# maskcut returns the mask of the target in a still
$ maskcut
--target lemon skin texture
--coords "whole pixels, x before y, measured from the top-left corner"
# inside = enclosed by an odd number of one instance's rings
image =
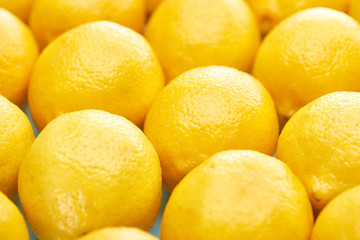
[[[308,192],[310,199],[315,210],[319,211],[332,199],[346,190],[360,184],[360,164],[358,160],[360,155],[360,137],[359,133],[360,129],[360,93],[354,92],[335,92],[324,96],[313,101],[298,111],[289,121],[285,126],[279,138],[277,149],[277,157],[286,163],[292,170],[302,181]]]
[[[9,199],[0,191],[0,213],[1,211],[0,220],[0,238],[3,240],[29,240],[29,236],[25,221],[21,213],[15,204]]]
[[[161,239],[168,240],[180,239],[199,240],[219,240],[238,239],[269,240],[308,239],[312,229],[313,219],[311,206],[304,187],[299,180],[284,163],[272,157],[252,151],[231,150],[215,154],[190,172],[175,188],[165,209],[161,227]]]
[[[262,43],[258,52],[253,69],[253,75],[263,83],[274,99],[280,117],[280,121],[284,123],[300,108],[320,96],[336,91],[356,91],[360,90],[360,47],[360,25],[346,14],[326,8],[313,8],[296,13],[282,22],[269,33]]]
[[[119,227],[117,228],[107,228],[94,231],[82,237],[78,238],[78,240],[158,240],[158,238],[142,230],[136,228],[124,227]]]
[[[360,206],[359,202],[360,194],[360,186],[357,186],[341,194],[332,200],[323,210],[320,214],[316,221],[312,235],[311,240],[335,240],[342,239],[355,240],[360,238],[360,229],[359,231],[360,219],[359,217],[360,213]]]
[[[50,123],[40,134],[32,145],[21,166],[19,174],[19,194],[25,216],[34,233],[41,239],[75,239],[80,236],[96,229],[114,226],[129,226],[148,230],[155,221],[160,207],[161,197],[161,170],[159,160],[154,148],[142,132],[134,125],[123,117],[98,110],[83,110],[62,115]]]
[[[51,120],[64,113],[87,109],[98,109],[124,116],[138,126],[142,126],[147,112],[153,101],[165,84],[161,67],[152,49],[143,37],[135,32],[118,24],[105,21],[99,21],[82,25],[66,33],[54,41],[44,50],[36,63],[30,82],[28,98],[30,110],[36,127],[41,131]]]
[[[70,0],[35,0],[30,17],[29,24],[37,39],[41,48],[42,49],[57,37],[63,33],[85,23],[104,20],[118,23],[122,25],[130,28],[138,32],[141,32],[145,23],[145,4],[144,0],[123,0],[119,1],[115,0],[78,0],[74,1]]]
[[[15,200],[17,193],[18,174],[21,163],[35,138],[30,122],[24,113],[15,105],[10,102],[4,97],[0,95],[0,168],[0,191],[13,200]]]
[[[236,68],[243,71],[250,71],[260,40],[260,35],[257,22],[254,15],[245,2],[237,0],[169,0],[162,3],[152,15],[145,30],[145,36],[154,49],[163,67],[167,81],[170,81],[185,71],[198,67],[213,65],[222,65]]]
[[[163,181],[166,187],[170,190],[192,169],[212,155],[220,151],[232,149],[253,149],[270,155],[274,153],[278,136],[278,120],[272,99],[264,87],[255,79],[248,74],[229,67],[211,66],[194,69],[184,73],[167,85],[154,102],[145,120],[144,132],[157,150],[163,168]]]
[[[1,31],[0,40],[0,94],[4,96],[17,105],[21,105],[26,98],[26,94],[31,73],[36,60],[38,56],[38,46],[30,30],[24,23],[11,13],[4,9],[0,8],[0,33]]]

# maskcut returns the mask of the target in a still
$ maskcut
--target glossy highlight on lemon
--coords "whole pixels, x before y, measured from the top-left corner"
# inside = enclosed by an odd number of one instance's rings
[[[165,84],[161,67],[151,47],[141,35],[129,29],[118,24],[105,21],[99,21],[82,25],[66,33],[54,41],[43,51],[36,64],[30,81],[28,97],[29,105],[34,122],[39,130],[43,129],[51,120],[64,113],[86,109],[99,109],[123,116],[138,126],[142,126],[147,112],[153,101]]]
[[[62,115],[50,123],[40,134],[32,145],[21,166],[19,174],[19,194],[25,216],[34,233],[41,239],[74,239],[96,229],[114,226],[124,226],[137,227],[146,230],[150,228],[155,221],[160,207],[161,197],[161,171],[160,164],[156,151],[140,129],[123,117],[98,110],[83,110]]]
[[[256,20],[252,12],[245,2],[237,0],[167,0],[161,4],[152,15],[145,30],[145,36],[154,49],[163,67],[167,81],[170,81],[182,73],[193,68],[212,65],[222,65],[236,68],[243,71],[250,71],[260,40],[260,34]]]
[[[313,223],[312,209],[305,189],[299,180],[284,163],[272,157],[253,151],[230,150],[215,154],[190,172],[175,188],[165,209],[161,227],[161,240],[170,240],[186,239],[191,240],[218,240],[241,239],[264,240],[308,240],[311,232]]]
[[[279,138],[277,149],[277,157],[288,165],[292,170],[303,182],[309,194],[310,199],[315,210],[319,211],[332,199],[348,189],[360,184],[360,164],[359,160],[360,154],[360,93],[356,92],[335,92],[324,96],[313,101],[298,111],[289,121],[285,126]]]
[[[144,131],[158,152],[163,171],[163,180],[166,187],[171,189],[192,169],[212,155],[220,151],[231,149],[253,149],[270,155],[274,153],[278,136],[278,121],[274,104],[269,94],[261,83],[248,74],[229,67],[211,66],[191,70],[184,73],[167,85],[154,102],[146,118]]]

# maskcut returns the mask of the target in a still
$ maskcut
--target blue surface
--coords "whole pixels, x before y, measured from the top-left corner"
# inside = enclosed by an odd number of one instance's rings
[[[161,208],[157,219],[153,227],[149,232],[159,237],[160,235],[160,226],[163,213],[164,209],[169,197],[169,194],[164,188],[162,192],[163,193],[162,196]],[[28,108],[27,105],[22,108],[30,120],[35,134],[37,137],[38,133],[38,132],[33,122]],[[37,240],[37,238],[36,237],[28,226],[29,231],[30,235],[30,240]],[[20,208],[21,212],[22,212],[21,204],[18,198],[15,202],[18,207]]]

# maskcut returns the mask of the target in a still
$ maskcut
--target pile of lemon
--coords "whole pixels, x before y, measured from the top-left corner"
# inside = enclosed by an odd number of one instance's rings
[[[162,186],[171,193],[162,218],[160,239],[168,240],[360,240],[360,23],[360,0],[0,0],[0,240],[29,240],[26,221],[39,240],[157,240],[148,232],[158,216],[162,197]],[[29,106],[32,120],[40,134],[36,138],[29,117],[22,111]],[[22,206],[24,216],[13,202],[18,196]]]

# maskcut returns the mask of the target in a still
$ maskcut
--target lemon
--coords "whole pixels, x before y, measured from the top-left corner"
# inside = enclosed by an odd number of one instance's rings
[[[28,20],[28,19],[32,4],[34,0],[15,0],[17,1],[9,0],[0,0],[0,8],[3,8],[11,12],[25,22]]]
[[[163,67],[168,82],[180,74],[195,67],[214,65],[223,65],[237,68],[244,71],[249,71],[252,65],[253,59],[258,48],[260,36],[256,20],[250,9],[243,1],[235,0],[169,0],[162,3],[153,14],[150,19],[145,32],[145,36],[153,47]]]
[[[75,0],[36,0],[32,9],[30,19],[30,26],[34,33],[42,49],[43,48],[58,36],[66,31],[85,23],[96,21],[105,20],[112,21],[133,29],[138,32],[141,32],[145,22],[145,5],[144,0]]]
[[[164,77],[159,63],[151,48],[144,38],[132,30],[111,22],[101,21],[82,25],[66,33],[54,41],[43,51],[36,64],[30,81],[28,101],[32,116],[37,128],[41,130],[54,118],[64,113],[86,109],[99,109],[124,116],[138,126],[142,125],[147,112],[153,101],[164,85]]]
[[[152,13],[157,7],[160,3],[164,1],[165,0],[146,0],[147,11],[150,13]]]
[[[277,157],[286,163],[303,182],[309,194],[310,199],[315,209],[320,210],[333,198],[344,191],[359,184],[360,184],[360,164],[359,160],[360,154],[360,93],[350,92],[336,92],[324,96],[313,101],[298,111],[289,121],[285,126],[280,136],[277,149]]]
[[[14,199],[17,194],[17,188],[18,172],[22,161],[35,138],[30,122],[24,113],[16,106],[0,95],[0,167],[0,191],[7,195],[10,198]]]
[[[163,180],[167,188],[171,189],[193,168],[215,153],[223,150],[234,149],[249,149],[256,150],[272,155],[275,149],[278,136],[278,120],[272,99],[264,87],[255,79],[249,75],[229,67],[210,66],[210,67],[197,68],[184,73],[169,84],[160,94],[150,109],[145,122],[144,131],[157,150],[163,168]]]
[[[360,91],[360,25],[350,17],[343,13],[334,10],[323,8],[315,8],[299,12],[283,21],[267,36],[261,45],[255,61],[253,72],[254,76],[262,82],[269,91],[274,100],[282,122],[286,122],[297,110],[311,101],[325,94],[336,91]]]
[[[257,16],[261,31],[263,35],[267,34],[270,30],[280,22],[291,15],[297,12],[308,8],[317,7],[326,7],[335,9],[341,11],[346,11],[348,4],[348,0],[246,0],[249,5]]]
[[[193,170],[184,178],[174,190],[165,209],[161,227],[161,240],[181,239],[194,240],[223,240],[236,239],[267,240],[307,240],[311,231],[313,222],[312,210],[305,189],[299,180],[286,165],[272,157],[253,151],[230,150],[218,153],[208,159]]]
[[[32,145],[21,166],[19,174],[19,194],[25,216],[36,235],[41,239],[73,239],[95,229],[111,226],[131,226],[147,229],[152,225],[156,218],[159,210],[161,198],[161,172],[159,160],[154,148],[141,131],[134,125],[123,117],[98,110],[83,110],[62,115],[50,123],[40,134]]]
[[[350,0],[313,0],[315,8],[316,7],[325,7],[334,9],[339,11],[346,12],[348,9],[349,5],[349,1],[352,1]]]
[[[14,103],[20,105],[25,100],[28,83],[33,66],[38,55],[38,49],[37,44],[31,32],[25,24],[12,14],[6,10],[0,8],[0,87],[0,94],[4,96]]]
[[[350,16],[351,16],[355,19],[359,21],[360,21],[360,1],[358,0],[351,0],[350,3],[349,12]]]
[[[0,194],[0,213],[1,211],[0,218],[0,239],[5,240],[29,240],[29,236],[25,222],[19,210],[14,203],[9,200],[1,191]]]
[[[119,227],[117,228],[107,228],[99,230],[94,231],[82,237],[78,238],[78,240],[157,240],[159,239],[155,237],[148,233],[136,228],[124,227]]]
[[[345,192],[334,198],[322,211],[317,219],[312,235],[311,240],[337,240],[342,239],[353,240],[360,239],[360,228],[359,230],[360,222],[360,204],[359,200],[360,196],[360,186],[358,186]]]

